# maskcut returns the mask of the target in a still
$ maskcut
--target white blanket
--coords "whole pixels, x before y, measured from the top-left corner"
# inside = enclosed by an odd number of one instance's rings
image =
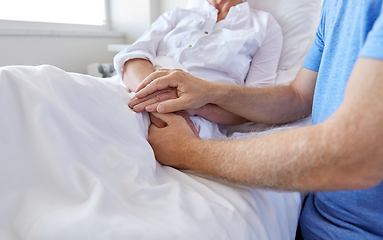
[[[52,66],[26,67],[0,67],[0,239],[10,240],[15,239],[57,240],[64,239],[122,239],[285,239],[294,239],[301,202],[299,193],[280,193],[220,183],[160,165],[155,159],[147,138],[148,117],[144,114],[136,114],[128,108],[129,95],[121,85],[99,78],[65,72]]]

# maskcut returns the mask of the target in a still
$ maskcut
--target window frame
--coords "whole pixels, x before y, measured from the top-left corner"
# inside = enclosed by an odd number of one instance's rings
[[[104,0],[105,8],[105,24],[101,26],[94,25],[74,24],[61,23],[41,22],[26,21],[8,20],[0,20],[0,36],[62,36],[95,37],[120,37],[125,35],[120,32],[113,31],[111,25],[111,21],[110,0]]]

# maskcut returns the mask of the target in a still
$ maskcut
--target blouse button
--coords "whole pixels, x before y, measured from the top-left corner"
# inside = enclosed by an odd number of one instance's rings
[[[207,30],[206,32],[205,30],[205,34],[208,34]]]
[[[193,45],[189,45],[188,48],[191,48],[192,46]]]

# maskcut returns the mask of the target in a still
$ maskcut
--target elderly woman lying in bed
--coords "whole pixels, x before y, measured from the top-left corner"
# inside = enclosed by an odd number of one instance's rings
[[[209,81],[218,81],[230,84],[244,84],[248,86],[258,86],[274,83],[278,63],[282,48],[282,32],[278,24],[270,14],[250,8],[248,3],[238,0],[206,0],[201,8],[195,8],[190,10],[176,9],[161,16],[135,43],[116,55],[114,61],[117,71],[130,91],[135,91],[140,83],[150,74],[155,71],[155,67],[170,68],[180,68],[199,78]],[[186,118],[192,128],[196,127],[201,138],[214,138],[222,136],[217,124],[234,125],[246,122],[248,120],[213,105],[205,105],[199,109],[186,111],[191,115],[195,115],[200,117],[190,117],[194,124],[190,124],[190,120]],[[153,103],[159,98],[165,99],[177,97],[177,93],[172,90],[168,90],[147,101],[140,104],[143,100],[133,100],[130,105],[136,113],[144,110],[143,106]],[[157,126],[162,124],[152,116],[151,119]],[[150,112],[154,110],[152,106],[147,106],[146,110]]]

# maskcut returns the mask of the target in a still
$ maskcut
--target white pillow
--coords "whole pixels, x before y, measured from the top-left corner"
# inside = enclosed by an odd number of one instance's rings
[[[278,71],[277,84],[286,84],[290,82],[294,79],[297,72],[301,66],[308,51],[309,50],[314,39],[316,30],[319,23],[322,0],[246,0],[252,8],[253,8],[271,13],[281,26],[284,37],[284,41],[282,53],[279,64]],[[188,0],[187,7],[189,8],[201,5],[205,0]]]
[[[284,37],[284,42],[282,54],[280,61],[279,68],[281,70],[287,70],[293,67],[301,57],[306,55],[315,37],[315,33],[319,22],[320,12],[322,0],[248,0],[250,6],[257,9],[271,13],[281,26]]]

